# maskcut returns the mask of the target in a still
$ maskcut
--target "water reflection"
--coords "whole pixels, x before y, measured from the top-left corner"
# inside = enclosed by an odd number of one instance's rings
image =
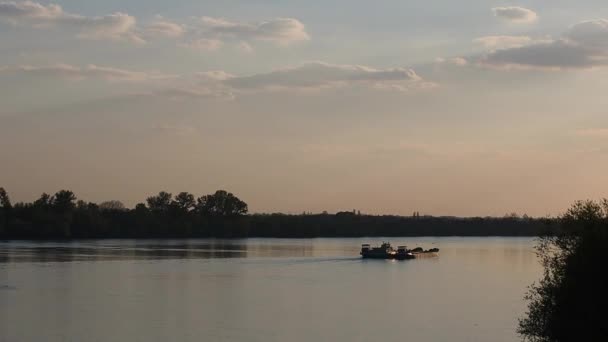
[[[351,258],[358,258],[361,243],[374,242],[379,239],[251,239],[233,240],[211,239],[169,240],[97,240],[73,242],[50,242],[42,243],[21,241],[11,242],[0,242],[0,264],[27,262],[64,262],[89,261],[138,260],[207,259],[288,257],[293,258],[328,257]],[[470,264],[480,261],[487,262],[509,259],[516,263],[534,263],[535,257],[532,247],[533,241],[529,239],[508,238],[479,240],[472,238],[465,240],[461,238],[445,238],[441,239],[429,238],[406,238],[396,241],[410,246],[433,247],[441,248],[440,255],[448,261],[457,258],[462,262]]]
[[[393,244],[441,248],[439,257],[405,261],[361,259],[358,255],[361,243],[379,243],[383,238],[342,239],[154,240],[117,240],[37,243],[29,242],[0,242],[0,341],[200,341],[332,341],[371,341],[380,337],[385,341],[481,341],[514,342],[519,340],[515,332],[518,317],[525,308],[522,299],[528,285],[539,277],[541,270],[535,258],[532,239],[514,238],[428,238],[391,238]]]
[[[230,258],[263,257],[308,257],[313,256],[313,244],[270,244],[266,243],[258,244],[252,244],[244,240],[214,240],[120,240],[65,243],[55,242],[42,243],[16,242],[0,243],[0,263],[29,262],[65,262],[82,261],[171,259],[207,259]]]

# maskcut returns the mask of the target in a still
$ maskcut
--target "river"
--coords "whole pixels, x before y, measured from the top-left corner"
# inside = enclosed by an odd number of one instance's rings
[[[481,341],[508,342],[520,340],[516,333],[517,319],[525,313],[524,296],[527,286],[540,277],[542,270],[534,253],[534,240],[529,238],[424,238],[389,238],[393,245],[406,244],[410,247],[441,248],[438,257],[402,261],[362,260],[358,255],[362,243],[381,243],[383,238],[351,239],[258,239],[236,240],[111,240],[37,243],[29,242],[0,242],[0,342],[41,341],[308,341]]]

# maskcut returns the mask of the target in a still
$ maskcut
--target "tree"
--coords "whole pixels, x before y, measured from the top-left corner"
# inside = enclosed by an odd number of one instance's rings
[[[42,208],[46,208],[50,206],[52,202],[52,198],[49,194],[45,193],[43,193],[40,197],[40,198],[33,202],[33,204],[35,207]]]
[[[237,216],[245,214],[248,212],[247,204],[235,196],[233,194],[223,190],[219,190],[211,195],[206,195],[199,198],[197,200],[196,210],[203,215],[208,216]]]
[[[135,211],[139,213],[144,213],[148,212],[148,209],[144,203],[137,203],[135,207]]]
[[[511,219],[518,219],[520,218],[518,214],[515,212],[511,212],[513,213],[508,213],[504,215],[504,218]]]
[[[149,197],[147,199],[148,207],[153,211],[160,212],[164,212],[168,211],[171,204],[172,194],[164,191],[160,191],[158,195]]]
[[[608,199],[598,203],[591,201],[578,201],[559,220],[560,225],[557,232],[541,235],[536,251],[545,270],[541,281],[532,286],[526,298],[529,302],[527,316],[520,320],[518,332],[527,340],[535,342],[572,341],[608,341],[608,323],[605,312],[608,305],[608,281],[603,274],[608,257],[605,251],[608,241]]]
[[[50,200],[50,207],[55,214],[50,225],[50,231],[49,235],[54,235],[59,234],[59,237],[64,238],[70,238],[74,212],[76,207],[76,202],[77,198],[73,192],[68,190],[59,190]],[[46,214],[42,216],[46,218]]]
[[[173,202],[173,204],[183,212],[188,212],[195,208],[196,203],[194,195],[191,194],[187,192],[180,192],[175,198]]]
[[[12,206],[9,195],[7,193],[4,188],[0,187],[0,207],[1,207],[6,210],[10,209],[13,207]]]
[[[109,200],[111,201],[106,201],[99,204],[99,208],[103,211],[125,211],[126,209],[125,205],[120,201],[116,200]]]
[[[12,205],[9,197],[7,193],[4,188],[0,187],[0,233],[3,233],[8,224],[9,217],[8,219],[9,213],[12,209]]]
[[[52,197],[51,204],[54,209],[59,212],[67,212],[73,210],[75,207],[76,198],[75,194],[71,191],[65,190],[60,190]]]

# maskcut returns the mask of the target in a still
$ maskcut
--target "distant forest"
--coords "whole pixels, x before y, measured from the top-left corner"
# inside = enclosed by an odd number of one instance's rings
[[[556,221],[552,219],[541,219],[524,216],[520,217],[514,214],[503,217],[473,217],[469,218],[422,216],[415,212],[412,216],[367,215],[352,211],[348,212],[292,215],[282,214],[248,214],[248,205],[230,192],[221,190],[197,198],[190,193],[182,192],[175,196],[163,191],[130,209],[125,207],[120,201],[106,201],[98,204],[79,200],[72,191],[62,190],[53,195],[43,194],[32,203],[12,203],[7,192],[0,187],[0,239],[67,239],[132,238],[205,238],[210,237],[227,238],[266,237],[287,238],[405,236],[536,236],[552,228]]]

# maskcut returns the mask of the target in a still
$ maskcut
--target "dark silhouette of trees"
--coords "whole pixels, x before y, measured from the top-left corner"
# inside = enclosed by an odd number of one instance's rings
[[[51,202],[53,209],[59,212],[65,213],[69,212],[75,208],[76,204],[76,197],[74,193],[70,191],[66,190],[59,191],[52,197]]]
[[[188,212],[194,209],[196,204],[196,203],[194,195],[186,192],[181,192],[175,197],[174,202],[173,202],[176,207],[183,212]]]
[[[9,195],[8,194],[5,190],[4,188],[0,187],[0,207],[2,207],[4,209],[8,209],[12,208],[12,206]]]
[[[218,190],[212,195],[208,195],[198,198],[196,208],[198,212],[205,216],[209,216],[213,217],[222,216],[232,217],[246,214],[248,212],[248,208],[247,204],[231,193],[222,190]]]
[[[111,201],[106,201],[99,204],[99,208],[100,210],[113,211],[122,211],[126,210],[126,208],[124,204],[120,201],[114,200],[109,200]]]
[[[412,217],[364,215],[350,211],[333,215],[326,212],[322,214],[287,215],[283,214],[247,214],[248,208],[246,203],[233,194],[223,190],[195,199],[193,194],[183,192],[174,197],[169,193],[163,191],[147,199],[146,203],[138,203],[134,209],[125,208],[120,201],[109,201],[98,204],[78,200],[72,191],[62,190],[52,196],[45,193],[31,203],[19,203],[11,204],[6,191],[0,192],[0,239],[71,239],[94,238],[157,238],[212,237],[238,238],[253,237],[340,237],[387,236],[534,236],[551,221],[528,218],[464,218],[421,216]]]
[[[8,225],[10,213],[12,210],[12,205],[9,197],[7,193],[4,188],[0,187],[0,234],[3,234],[5,230]]]
[[[76,202],[77,198],[73,192],[66,190],[59,190],[51,199],[51,209],[57,213],[55,224],[57,226],[62,238],[71,238],[72,233],[71,230],[71,225],[73,218],[74,209],[76,208]]]
[[[160,191],[158,195],[154,196],[148,197],[146,201],[150,210],[156,212],[166,212],[168,211],[172,201],[172,194],[164,191]]]
[[[148,210],[148,209],[144,203],[137,203],[135,207],[135,211],[140,212],[147,212]]]
[[[608,199],[598,203],[591,201],[577,202],[560,218],[558,228],[549,234],[542,234],[537,247],[538,254],[544,268],[544,275],[540,281],[532,286],[526,298],[529,302],[527,316],[519,322],[518,332],[527,340],[535,342],[572,341],[608,341],[608,315],[604,312],[608,306],[608,280],[604,274],[607,260],[606,247],[608,245]]]
[[[45,193],[43,193],[40,197],[39,199],[38,199],[33,203],[35,207],[44,208],[49,208],[52,203],[52,198],[49,194]]]

